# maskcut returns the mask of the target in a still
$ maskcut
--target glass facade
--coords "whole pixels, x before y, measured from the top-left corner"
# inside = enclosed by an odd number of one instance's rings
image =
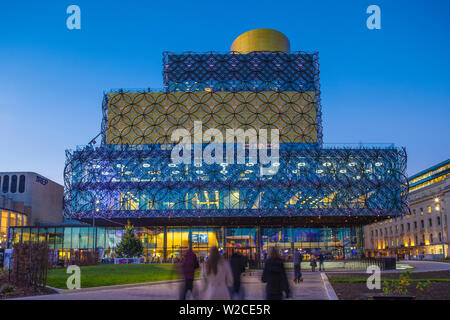
[[[136,236],[142,241],[146,263],[165,262],[175,262],[179,261],[188,248],[190,243],[201,261],[206,258],[210,247],[215,246],[228,258],[235,250],[246,256],[251,263],[261,261],[268,252],[271,247],[277,247],[287,262],[292,261],[292,252],[297,249],[302,249],[306,259],[321,252],[331,259],[359,258],[364,251],[363,244],[363,234],[359,228],[265,228],[260,227],[238,228],[207,226],[201,227],[191,227],[148,227],[136,228]],[[114,257],[116,248],[121,239],[123,232],[123,228],[73,226],[75,227],[10,227],[9,245],[24,241],[47,241],[51,249],[58,249],[60,260],[68,259],[74,250],[98,250],[100,259]]]
[[[7,243],[8,235],[8,228],[14,226],[27,226],[27,217],[25,214],[19,213],[9,210],[4,209],[0,209],[0,247],[5,247]]]

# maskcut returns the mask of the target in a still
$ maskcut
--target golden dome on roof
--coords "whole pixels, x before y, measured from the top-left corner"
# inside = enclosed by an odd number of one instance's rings
[[[256,29],[248,31],[242,34],[236,38],[231,46],[231,51],[234,51],[245,54],[250,52],[261,51],[286,52],[287,54],[290,50],[290,43],[288,38],[282,33],[276,30],[262,28],[264,29]]]

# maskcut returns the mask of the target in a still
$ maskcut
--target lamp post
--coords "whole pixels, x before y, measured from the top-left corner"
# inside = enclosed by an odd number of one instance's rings
[[[443,254],[443,259],[445,259],[445,243],[444,239],[445,239],[444,225],[444,221],[441,208],[440,203],[440,199],[441,198],[437,197],[435,199],[435,204],[436,204],[435,208],[440,214],[441,235],[442,250]]]
[[[92,225],[93,223],[94,240],[93,247],[94,245],[94,252],[96,251],[97,247],[97,229],[95,227],[95,216],[98,211],[99,213],[99,210],[98,205],[100,201],[99,200],[95,200],[95,202],[93,214],[93,218]]]
[[[99,200],[96,200],[95,202],[93,214],[93,219],[92,224],[93,222],[93,227],[95,227],[95,216],[98,211],[99,213],[99,208],[96,206],[99,204]]]

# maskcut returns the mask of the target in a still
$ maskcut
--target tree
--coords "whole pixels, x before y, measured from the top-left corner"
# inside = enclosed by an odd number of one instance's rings
[[[142,256],[143,252],[143,246],[141,242],[135,235],[135,231],[133,226],[132,226],[129,221],[125,228],[125,231],[119,244],[117,248],[117,252],[118,256],[123,257],[129,258]]]

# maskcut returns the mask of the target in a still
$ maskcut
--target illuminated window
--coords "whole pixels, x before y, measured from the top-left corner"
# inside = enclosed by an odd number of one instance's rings
[[[431,207],[429,204],[427,207],[428,213],[431,213]]]
[[[422,216],[423,214],[423,208],[420,208],[420,212]]]
[[[9,212],[4,210],[0,210],[1,217],[0,224],[0,230],[3,235],[5,235],[7,234],[8,226],[8,218]]]
[[[9,226],[16,226],[16,213],[12,212],[10,212],[10,222]]]

